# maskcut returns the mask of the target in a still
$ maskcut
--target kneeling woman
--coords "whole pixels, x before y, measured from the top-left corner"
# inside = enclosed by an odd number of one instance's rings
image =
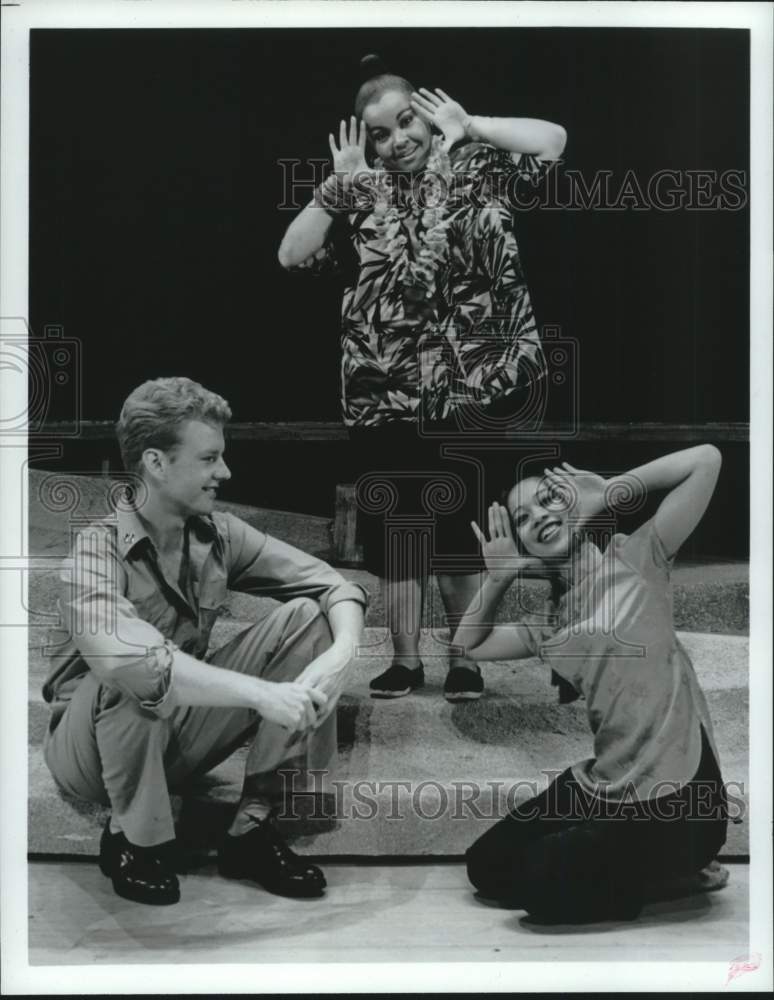
[[[695,875],[713,859],[726,837],[726,805],[708,708],[688,655],[675,635],[669,574],[677,551],[698,524],[713,493],[721,463],[719,450],[707,444],[671,454],[610,480],[565,464],[516,484],[507,496],[507,509],[496,503],[489,508],[488,540],[474,522],[488,570],[479,594],[462,619],[453,641],[475,660],[508,660],[538,656],[584,697],[594,743],[593,757],[568,768],[541,794],[516,808],[479,838],[467,852],[468,877],[481,894],[527,910],[533,917],[553,923],[635,918],[656,883]],[[493,625],[496,607],[518,574],[538,561],[553,578],[560,597],[554,626]],[[654,516],[629,536],[615,533],[603,550],[589,539],[589,520],[607,511],[609,515],[655,490],[668,491]]]

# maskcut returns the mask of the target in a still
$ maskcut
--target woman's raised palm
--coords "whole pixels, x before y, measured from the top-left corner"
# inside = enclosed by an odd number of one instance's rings
[[[601,476],[591,471],[578,469],[565,462],[560,466],[544,469],[547,486],[554,491],[570,517],[579,523],[583,523],[602,512],[607,506],[607,481]]]
[[[464,108],[441,89],[436,87],[434,94],[426,88],[421,88],[418,92],[412,93],[411,102],[412,107],[420,116],[440,130],[443,135],[442,147],[447,151],[458,141],[464,138],[466,133],[466,124],[470,119]]]
[[[333,160],[334,173],[348,175],[352,177],[362,173],[371,172],[365,158],[366,131],[365,124],[361,121],[359,125],[355,116],[351,116],[348,130],[346,121],[342,120],[340,124],[338,147],[333,134],[329,133],[329,144]]]
[[[497,502],[493,502],[488,509],[488,520],[489,538],[488,540],[476,522],[472,520],[471,527],[481,545],[482,554],[488,573],[495,580],[510,580],[520,573],[536,572],[542,569],[542,562],[538,557],[525,556],[520,553],[513,537],[510,519],[507,509]]]

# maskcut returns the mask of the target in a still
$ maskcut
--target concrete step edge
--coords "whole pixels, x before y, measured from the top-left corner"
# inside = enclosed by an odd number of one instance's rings
[[[403,786],[355,785],[342,781],[322,795],[311,796],[301,790],[278,816],[280,828],[303,854],[357,856],[400,855],[460,855],[486,827],[540,788],[511,778],[490,778],[477,784],[472,778],[463,783],[426,779]],[[74,801],[61,795],[50,775],[42,788],[39,774],[29,802],[31,854],[68,854],[93,857],[99,852],[99,838],[108,814],[108,808]],[[193,854],[210,852],[233,815],[235,798],[218,795],[218,787],[209,786],[185,798],[173,796],[180,846]],[[725,854],[746,854],[749,848],[746,822],[730,824]],[[738,807],[747,815],[747,796],[738,794]],[[45,767],[41,755],[30,768]]]

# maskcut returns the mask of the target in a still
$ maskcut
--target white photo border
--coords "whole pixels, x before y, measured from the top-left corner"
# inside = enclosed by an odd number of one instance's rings
[[[762,991],[772,988],[771,726],[772,425],[772,52],[774,45],[771,3],[578,3],[402,2],[398,0],[336,3],[298,0],[290,4],[271,0],[98,0],[20,0],[3,5],[2,61],[1,236],[0,317],[26,317],[28,309],[28,209],[29,31],[34,28],[166,28],[377,27],[478,26],[747,28],[751,43],[751,212],[750,280],[751,396],[750,719],[751,734],[750,783],[756,794],[750,822],[750,952],[762,955],[760,969],[734,981],[732,989]],[[445,984],[456,992],[597,991],[721,991],[733,956],[707,963],[471,963],[275,965],[131,965],[133,993],[226,993],[437,992]],[[62,995],[123,992],[126,966],[30,967],[27,956],[27,768],[27,683],[18,683],[20,665],[27,666],[25,629],[0,627],[0,655],[5,668],[0,676],[0,801],[3,807],[0,868],[3,993]],[[15,490],[24,448],[0,442],[1,517],[0,522],[0,568],[7,569],[6,557],[25,554],[26,516]],[[6,624],[19,589],[17,572],[0,573],[0,624]],[[27,396],[16,380],[4,384],[14,392],[0,401],[3,413],[24,411]]]

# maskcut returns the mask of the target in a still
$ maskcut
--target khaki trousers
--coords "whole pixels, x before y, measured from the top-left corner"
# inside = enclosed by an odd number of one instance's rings
[[[217,765],[254,734],[246,765],[244,794],[270,806],[278,801],[282,788],[281,768],[325,767],[336,750],[336,711],[314,732],[288,734],[287,729],[261,719],[255,710],[243,708],[178,707],[165,720],[141,708],[138,703],[115,687],[101,682],[90,672],[85,675],[54,731],[47,734],[44,750],[46,762],[61,788],[73,796],[111,806],[113,816],[129,841],[139,846],[152,846],[175,838],[169,794]],[[214,665],[276,682],[293,681],[314,658],[331,646],[332,638],[328,623],[315,601],[301,597],[285,603],[207,658]]]

